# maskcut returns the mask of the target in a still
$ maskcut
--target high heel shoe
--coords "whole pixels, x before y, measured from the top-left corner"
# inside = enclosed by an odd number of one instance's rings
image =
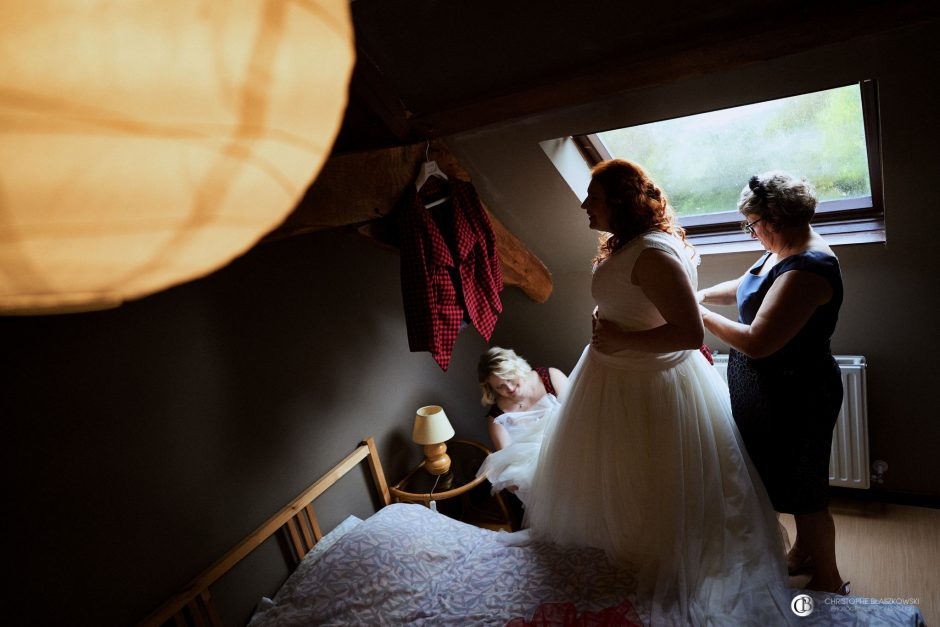
[[[847,596],[851,594],[850,581],[845,581],[834,593],[843,596]]]
[[[792,576],[811,571],[816,568],[811,555],[807,554],[799,561],[792,564],[788,561],[788,575]]]

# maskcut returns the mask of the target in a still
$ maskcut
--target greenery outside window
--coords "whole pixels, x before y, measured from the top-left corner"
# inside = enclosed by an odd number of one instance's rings
[[[707,252],[746,250],[756,247],[751,238],[740,230],[741,216],[735,208],[740,191],[751,175],[768,170],[785,170],[808,179],[816,186],[819,202],[813,226],[832,243],[885,241],[876,92],[872,80],[856,84],[738,107],[579,136],[572,138],[590,165],[609,158],[622,158],[642,164],[665,190],[692,242]]]

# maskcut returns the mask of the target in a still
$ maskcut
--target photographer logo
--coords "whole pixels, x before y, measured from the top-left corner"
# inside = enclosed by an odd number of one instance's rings
[[[793,598],[790,605],[791,609],[795,615],[802,617],[810,615],[814,609],[814,601],[809,595],[801,594]]]

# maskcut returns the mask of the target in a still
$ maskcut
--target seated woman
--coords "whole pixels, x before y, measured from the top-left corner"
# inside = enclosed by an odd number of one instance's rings
[[[533,369],[525,360],[510,349],[493,347],[481,356],[478,366],[478,379],[482,395],[482,403],[490,408],[487,415],[489,433],[496,452],[487,457],[478,474],[486,474],[495,492],[505,489],[513,491],[523,503],[539,455],[545,415],[559,406],[559,398],[564,396],[568,383],[567,376],[558,369],[540,366]]]

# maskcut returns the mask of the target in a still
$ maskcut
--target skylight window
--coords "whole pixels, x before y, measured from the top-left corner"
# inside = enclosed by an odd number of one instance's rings
[[[880,168],[874,84],[870,80],[857,84],[780,99],[573,137],[589,165],[610,158],[622,158],[642,164],[665,190],[689,235],[698,244],[734,245],[750,240],[738,228],[741,218],[735,208],[740,191],[752,174],[776,169],[807,177],[816,187],[819,200],[814,226],[822,233],[842,236],[842,244],[851,241],[884,241],[884,215],[880,200]]]

